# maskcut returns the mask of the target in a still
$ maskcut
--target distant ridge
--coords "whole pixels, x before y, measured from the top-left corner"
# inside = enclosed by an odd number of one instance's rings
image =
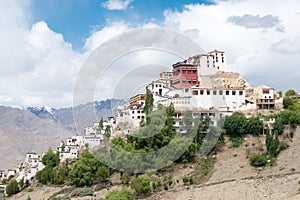
[[[94,118],[90,115],[90,111],[95,112],[97,119],[106,118],[114,113],[115,106],[126,102],[124,100],[114,99],[108,99],[106,100],[92,102],[74,107],[62,108],[55,109],[45,106],[37,107],[17,108],[0,106],[0,137],[2,138],[0,141],[0,169],[4,168],[8,168],[24,160],[26,152],[33,151],[40,153],[47,151],[49,147],[54,148],[59,144],[60,140],[64,140],[72,135],[83,134],[83,128],[90,125],[94,122]],[[73,112],[78,113],[75,115],[80,117],[80,121],[77,120],[77,131],[76,129],[73,116]]]

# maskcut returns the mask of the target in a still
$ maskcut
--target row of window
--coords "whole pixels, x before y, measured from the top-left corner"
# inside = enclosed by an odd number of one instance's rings
[[[137,116],[137,119],[144,119],[146,117],[144,116]],[[132,119],[135,119],[134,115],[133,117],[132,115]]]
[[[137,113],[144,113],[144,111],[142,110],[137,110],[136,114]],[[136,112],[133,110],[132,113],[133,114]]]
[[[190,104],[190,101],[172,101],[172,103],[177,104]]]
[[[182,74],[195,74],[198,72],[195,70],[184,70],[183,69]]]
[[[217,94],[221,95],[226,94],[224,95],[230,95],[231,92],[231,95],[236,96],[234,95],[238,95],[242,96],[243,95],[243,91],[236,91],[234,90],[230,92],[229,90],[226,90],[224,94],[224,91],[223,90],[219,90],[217,93],[217,90],[209,91],[211,90],[203,90],[197,91],[199,90],[195,90],[191,93],[194,95],[204,95],[205,92],[207,96],[208,95],[211,95],[212,92],[213,95],[217,95]]]

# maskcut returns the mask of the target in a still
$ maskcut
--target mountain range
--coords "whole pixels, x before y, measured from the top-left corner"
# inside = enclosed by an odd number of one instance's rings
[[[61,140],[64,140],[73,135],[83,134],[84,127],[92,125],[93,122],[98,121],[103,117],[104,119],[114,114],[116,105],[127,103],[123,100],[115,99],[106,99],[108,100],[97,101],[73,107],[63,108],[51,108],[46,106],[38,107],[15,108],[11,107],[0,106],[0,169],[6,169],[15,165],[24,160],[27,152],[35,152],[39,154],[45,152],[50,148],[55,149]]]

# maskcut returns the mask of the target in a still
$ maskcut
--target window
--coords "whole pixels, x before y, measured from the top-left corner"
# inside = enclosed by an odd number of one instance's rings
[[[232,95],[236,95],[236,91],[232,91]]]
[[[185,90],[186,94],[189,90],[187,87]]]
[[[217,91],[215,90],[213,90],[213,95],[216,95],[217,93]]]
[[[219,92],[219,95],[223,95],[223,91],[221,89]]]
[[[138,110],[137,113],[140,113],[140,110]]]
[[[193,95],[198,95],[198,91],[196,90],[197,91],[193,91]]]
[[[226,91],[226,95],[229,95],[229,91]]]
[[[243,91],[239,91],[239,95],[242,96],[243,95]]]
[[[134,114],[134,111],[132,111],[132,114]]]
[[[207,95],[210,95],[210,90],[207,90]]]
[[[203,95],[204,93],[204,91],[202,90],[200,90],[200,95]]]

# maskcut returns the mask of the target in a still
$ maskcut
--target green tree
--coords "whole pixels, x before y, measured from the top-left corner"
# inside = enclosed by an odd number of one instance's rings
[[[146,125],[150,124],[151,121],[150,116],[151,111],[152,113],[154,99],[152,94],[150,90],[148,88],[146,91],[146,99],[145,104],[143,109],[146,116]]]
[[[194,125],[196,128],[196,135],[197,133],[195,140],[195,141],[197,144],[201,144],[203,140],[207,134],[210,127],[210,125],[211,119],[209,117],[205,117],[201,116],[196,120],[195,121],[195,125]]]
[[[235,112],[230,116],[226,116],[225,118],[224,127],[223,127],[227,134],[231,136],[236,136],[240,137],[246,132],[245,129],[246,121],[246,117],[241,113]]]
[[[292,95],[298,94],[294,91],[296,90],[291,89],[287,91],[286,90],[285,96],[288,97]]]
[[[283,133],[284,129],[284,123],[281,117],[277,117],[275,120],[275,122],[273,126],[273,131],[276,132],[281,135]]]
[[[133,200],[134,198],[134,193],[130,190],[128,188],[124,188],[121,190],[113,190],[109,192],[105,198],[105,200]]]
[[[100,134],[102,129],[103,131],[103,122],[104,124],[103,116],[99,122],[98,129],[100,132]]]
[[[60,161],[59,156],[56,152],[55,154],[50,148],[47,153],[43,156],[42,161],[43,164],[47,167],[53,167],[51,168],[58,166]]]
[[[10,182],[6,187],[6,194],[10,196],[11,195],[16,194],[20,191],[18,183],[16,180],[14,180]]]
[[[77,187],[88,186],[92,185],[93,183],[93,181],[94,175],[99,165],[99,161],[92,156],[94,155],[90,154],[87,150],[84,150],[77,161],[73,164],[73,168],[72,169],[69,173],[69,177],[72,184],[76,185]]]
[[[293,99],[292,99],[288,97],[284,97],[283,100],[283,105],[284,109],[288,109],[289,107],[294,105],[294,103]]]
[[[22,178],[19,182],[19,185],[22,190],[25,184],[24,179],[24,178],[23,176]]]
[[[252,117],[248,119],[245,126],[247,127],[245,129],[246,133],[251,134],[258,135],[262,133],[263,131],[263,122],[257,117]]]
[[[266,145],[267,151],[269,154],[269,155],[273,156],[273,157],[278,155],[279,141],[278,134],[277,132],[273,133],[275,132],[269,133],[271,132],[267,131],[266,136]]]

